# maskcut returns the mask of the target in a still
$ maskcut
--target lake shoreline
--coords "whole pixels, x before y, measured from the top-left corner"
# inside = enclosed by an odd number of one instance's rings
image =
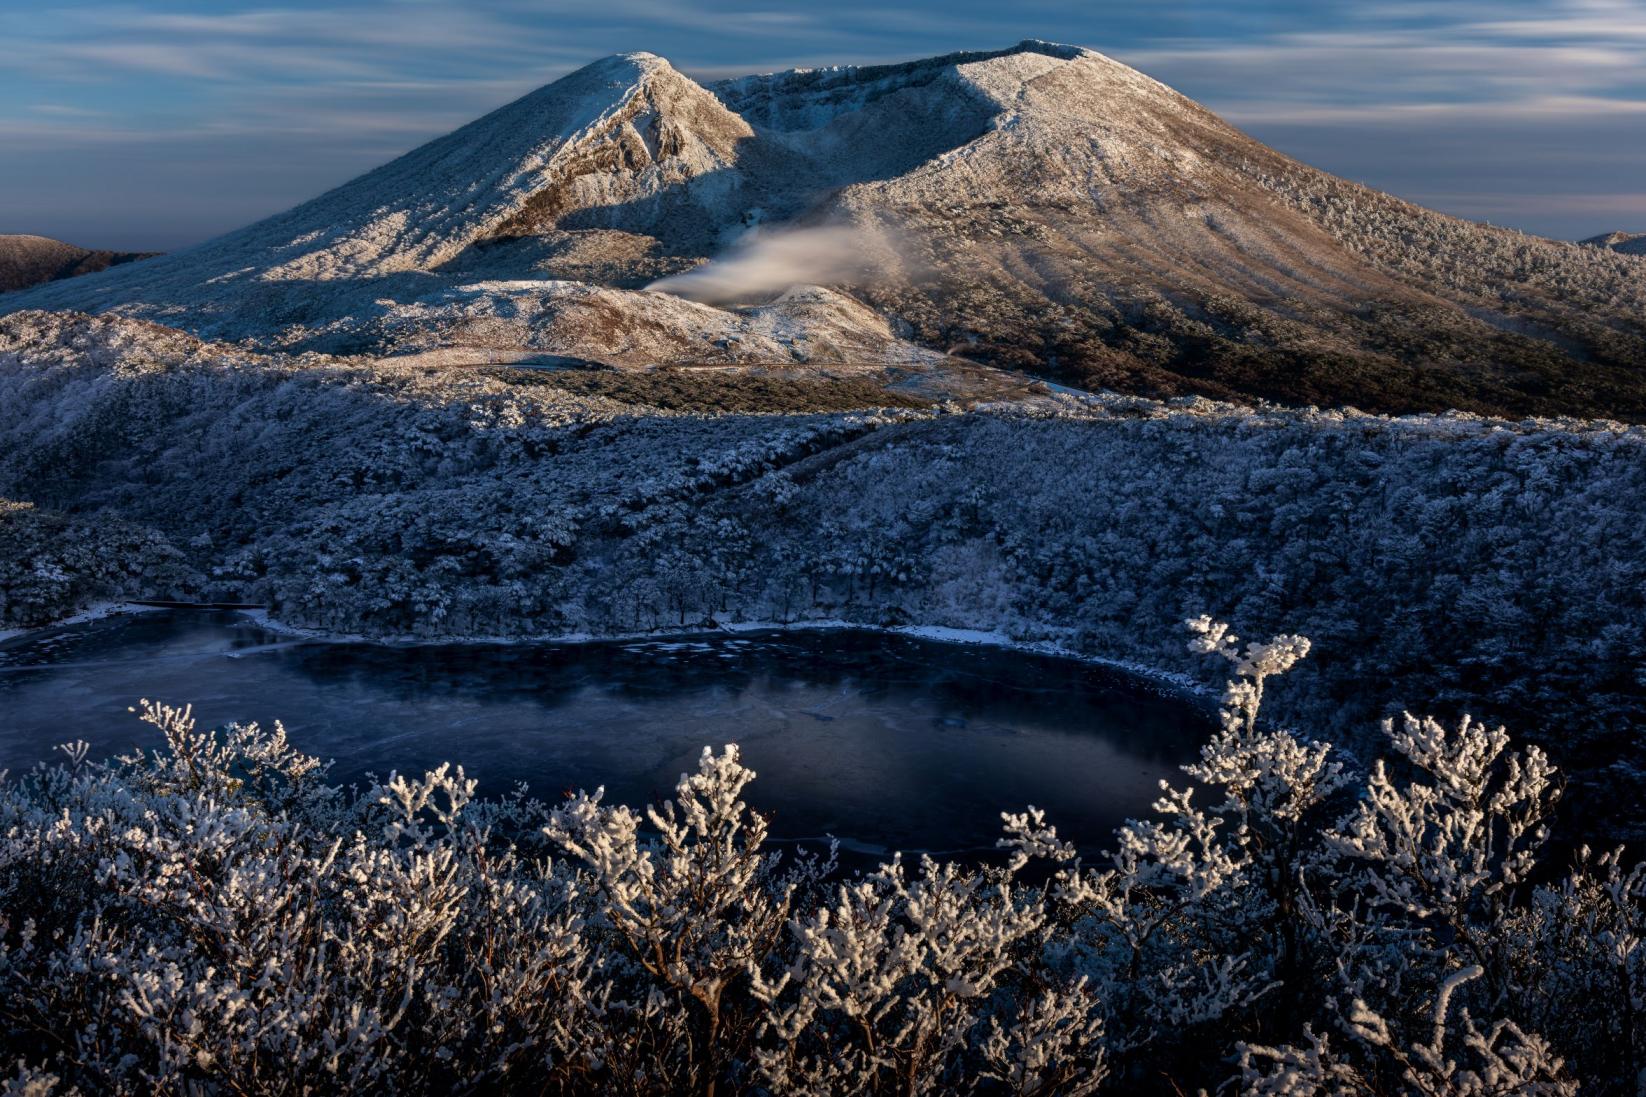
[[[1095,848],[1109,839],[1114,826],[1149,809],[1160,779],[1175,780],[1212,725],[1209,701],[1168,681],[994,634],[942,628],[863,628],[846,621],[811,621],[770,628],[759,623],[624,636],[443,643],[346,640],[269,621],[263,612],[105,607],[80,622],[37,631],[0,649],[0,695],[16,718],[3,739],[1,765],[32,766],[61,738],[83,738],[108,758],[138,747],[146,735],[127,714],[138,696],[192,703],[202,726],[281,721],[309,752],[332,761],[350,782],[395,769],[414,773],[453,761],[500,794],[524,781],[539,794],[601,786],[631,806],[661,801],[706,745],[737,743],[762,777],[754,802],[780,819],[773,837],[811,847],[839,838],[843,856],[878,857],[892,850],[946,856],[983,854],[999,836],[999,810],[1033,804],[1053,812],[1072,841]]]
[[[337,633],[285,623],[265,608],[242,608],[216,603],[155,605],[142,600],[103,602],[47,625],[0,631],[0,645],[60,629],[129,613],[184,612],[195,610],[235,613],[272,632],[319,643],[405,647],[457,647],[606,644],[653,640],[676,640],[746,634],[821,631],[849,631],[902,636],[939,643],[988,648],[1063,659],[1116,671],[1143,680],[1168,695],[1199,703],[1216,704],[1220,691],[1185,674],[1163,670],[1148,664],[1078,652],[1049,641],[1017,640],[1000,631],[933,625],[884,626],[833,618],[780,621],[731,622],[708,627],[700,625],[669,629],[600,633],[576,632],[525,636],[377,637],[354,633]]]
[[[1077,652],[1050,641],[1020,641],[998,631],[931,625],[882,626],[836,618],[805,619],[790,622],[770,621],[735,622],[706,627],[701,625],[670,629],[606,633],[578,632],[529,636],[371,637],[360,634],[340,634],[284,623],[265,610],[237,610],[260,626],[277,633],[327,643],[361,644],[396,647],[575,645],[617,643],[653,640],[678,640],[748,634],[823,631],[847,631],[902,636],[938,643],[987,648],[1062,659],[1119,672],[1145,681],[1168,695],[1192,701],[1215,703],[1221,692],[1187,675],[1164,670],[1141,663]]]

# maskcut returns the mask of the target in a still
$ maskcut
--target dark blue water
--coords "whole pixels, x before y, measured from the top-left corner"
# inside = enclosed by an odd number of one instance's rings
[[[142,697],[193,706],[202,724],[282,720],[296,747],[336,762],[332,778],[348,783],[368,773],[420,772],[445,760],[460,763],[492,793],[526,781],[535,796],[557,800],[564,790],[606,785],[609,801],[638,804],[667,794],[704,746],[736,742],[758,776],[746,798],[773,816],[773,834],[783,839],[833,835],[858,848],[949,851],[990,847],[999,833],[999,811],[1040,805],[1065,836],[1097,849],[1123,819],[1146,813],[1161,778],[1182,782],[1177,766],[1190,759],[1211,725],[1203,709],[1124,674],[1064,659],[865,632],[810,631],[717,635],[688,640],[588,644],[411,646],[294,642],[228,612],[168,611],[122,616],[25,637],[0,646],[0,767],[23,768],[46,757],[56,744],[84,737],[101,756],[155,743],[150,730],[126,710]]]

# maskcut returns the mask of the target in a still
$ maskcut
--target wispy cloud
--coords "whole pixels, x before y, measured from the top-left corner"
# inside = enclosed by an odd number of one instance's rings
[[[0,71],[0,133],[14,170],[0,174],[0,207],[21,218],[89,185],[79,178],[105,149],[109,181],[149,173],[121,196],[124,216],[172,225],[185,223],[192,202],[244,221],[323,188],[607,53],[648,48],[705,77],[847,62],[872,63],[1043,37],[1091,45],[1163,79],[1300,158],[1471,214],[1510,201],[1528,227],[1568,234],[1599,230],[1601,218],[1634,213],[1603,196],[1625,194],[1645,173],[1646,136],[1646,0],[1196,0],[1183,4],[1139,5],[1112,0],[837,0],[826,7],[783,0],[261,0],[228,6],[219,0],[56,0],[0,14],[8,64]]]
[[[1515,17],[1504,15],[1504,4],[1487,9],[1465,3],[1452,8],[1370,3],[1356,7],[1352,19],[1326,30],[1291,30],[1235,41],[1165,41],[1125,53],[1125,59],[1191,91],[1198,89],[1228,114],[1268,120],[1395,116],[1417,109],[1548,112],[1552,109],[1635,111],[1646,99],[1646,3],[1635,0],[1553,0]],[[1436,8],[1452,17],[1437,25]]]
[[[1496,220],[1555,235],[1576,236],[1645,223],[1646,219],[1646,0],[1461,0],[1443,5],[1372,1],[1345,7],[1335,21],[1309,27],[1286,21],[1230,39],[1157,38],[1116,55],[1206,103],[1257,136],[1310,163],[1462,216]]]
[[[107,112],[67,104],[53,103],[33,103],[26,108],[32,114],[50,116],[60,118],[103,118],[108,116]]]

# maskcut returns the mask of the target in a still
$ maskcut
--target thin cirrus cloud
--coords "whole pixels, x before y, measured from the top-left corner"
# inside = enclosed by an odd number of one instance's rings
[[[1301,159],[1452,213],[1570,237],[1646,223],[1646,4],[1633,0],[1558,0],[1552,3],[1447,5],[1445,22],[1435,23],[1435,6],[1363,5],[1333,28],[1280,31],[1247,40],[1157,42],[1127,58],[1211,105],[1254,134]]]
[[[273,0],[236,9],[212,0],[62,0],[0,16],[9,62],[0,73],[0,137],[9,151],[0,173],[0,231],[35,231],[108,247],[175,248],[295,203],[589,61],[612,52],[647,48],[704,77],[799,66],[892,60],[960,49],[996,48],[1028,36],[1087,44],[1151,73],[1299,159],[1457,214],[1567,237],[1646,225],[1640,180],[1646,179],[1646,0],[1452,0],[1444,5],[1387,0],[1164,0],[1149,5],[1085,0],[1023,0],[1010,6],[976,0],[839,0],[827,8],[788,0],[468,0]]]

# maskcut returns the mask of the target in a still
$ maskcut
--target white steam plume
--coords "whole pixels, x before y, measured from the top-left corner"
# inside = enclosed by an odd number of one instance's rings
[[[873,255],[882,242],[876,233],[840,225],[752,232],[724,255],[694,269],[661,279],[646,286],[647,290],[666,293],[708,304],[736,304],[768,299],[798,284],[824,284],[865,281],[874,266]]]

